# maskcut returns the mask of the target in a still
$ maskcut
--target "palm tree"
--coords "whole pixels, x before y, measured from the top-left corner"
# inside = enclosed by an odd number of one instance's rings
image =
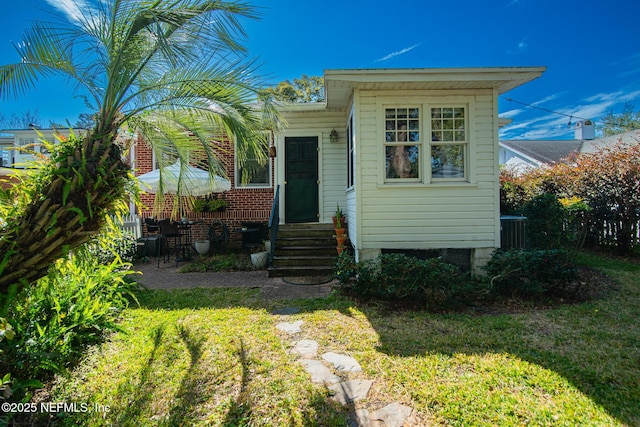
[[[126,196],[129,168],[123,159],[123,146],[117,140],[118,133],[124,129],[144,135],[156,152],[161,166],[178,160],[184,165],[196,163],[207,166],[211,174],[220,173],[216,154],[210,142],[213,135],[233,135],[240,155],[255,156],[264,142],[260,130],[273,111],[266,103],[260,111],[250,105],[256,100],[257,84],[254,63],[244,58],[244,49],[237,41],[245,36],[239,18],[257,19],[253,8],[244,3],[231,1],[189,0],[74,0],[65,3],[67,23],[36,23],[16,46],[21,62],[0,67],[0,97],[16,97],[35,87],[39,78],[62,74],[74,82],[97,111],[95,127],[84,136],[61,143],[42,172],[37,174],[21,199],[9,209],[10,214],[0,224],[0,292],[6,291],[10,284],[31,282],[45,275],[50,265],[67,251],[89,240],[100,228],[105,214]]]

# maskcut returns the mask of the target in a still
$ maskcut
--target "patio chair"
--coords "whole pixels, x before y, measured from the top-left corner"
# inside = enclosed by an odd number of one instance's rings
[[[159,233],[162,241],[163,257],[163,262],[166,263],[171,257],[173,255],[176,261],[176,267],[178,266],[179,256],[179,251],[182,246],[181,241],[181,234],[176,224],[166,219],[158,221]],[[160,254],[158,251],[158,268],[160,264]]]

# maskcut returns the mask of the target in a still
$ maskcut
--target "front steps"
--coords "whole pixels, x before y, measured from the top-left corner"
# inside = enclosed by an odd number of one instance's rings
[[[332,274],[337,254],[336,243],[334,236],[335,232],[332,224],[307,223],[299,224],[281,224],[278,231],[273,262],[273,266],[269,268],[269,277],[323,276]]]

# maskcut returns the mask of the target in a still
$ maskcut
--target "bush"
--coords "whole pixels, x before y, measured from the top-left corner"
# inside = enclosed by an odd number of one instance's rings
[[[558,294],[565,290],[570,283],[577,279],[577,268],[568,251],[560,249],[532,250],[513,249],[508,251],[496,251],[485,269],[490,278],[491,290],[496,293],[514,296],[517,295],[525,297],[539,297],[545,294]]]
[[[530,201],[525,204],[523,208],[523,214],[527,217],[528,239],[528,243],[531,248],[540,249],[546,249],[559,248],[567,244],[568,240],[564,230],[565,214],[565,210],[563,206],[554,194],[547,193],[536,196]]]
[[[13,391],[12,401],[25,399],[24,392],[20,393],[20,384],[34,384],[29,379],[45,380],[55,372],[59,372],[77,361],[87,346],[100,341],[106,332],[118,329],[116,322],[120,312],[128,306],[130,300],[135,298],[133,291],[137,283],[127,279],[129,264],[124,262],[115,250],[111,255],[113,261],[106,263],[103,250],[109,252],[108,233],[101,238],[81,247],[65,258],[58,260],[48,275],[16,295],[6,295],[3,313],[9,321],[13,332],[12,341],[0,340],[0,372],[10,374],[12,378],[9,385]]]
[[[455,266],[445,263],[438,258],[423,260],[399,254],[383,254],[373,260],[368,260],[356,263],[351,255],[344,253],[338,257],[334,274],[342,287],[357,296],[397,302],[404,301],[419,305],[434,305],[446,303],[459,296],[463,288],[468,285],[470,278],[464,274]]]

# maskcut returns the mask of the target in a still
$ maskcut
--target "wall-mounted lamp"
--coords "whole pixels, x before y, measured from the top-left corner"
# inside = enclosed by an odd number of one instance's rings
[[[333,129],[330,134],[330,142],[333,143],[337,143],[339,138],[339,136],[336,130],[334,129]]]

